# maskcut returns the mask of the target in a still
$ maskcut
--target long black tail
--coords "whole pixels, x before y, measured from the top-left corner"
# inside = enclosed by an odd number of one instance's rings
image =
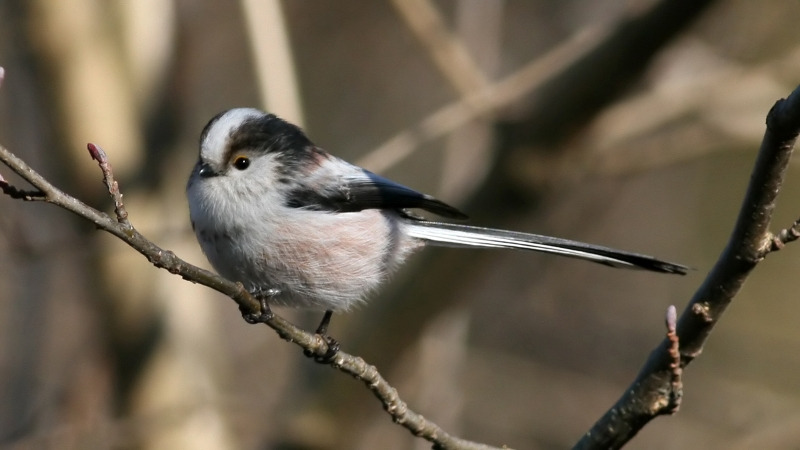
[[[410,236],[425,240],[431,244],[445,246],[520,249],[556,254],[590,261],[614,267],[640,269],[663,273],[686,274],[689,268],[685,266],[664,261],[648,256],[570,240],[534,234],[455,224],[423,221],[407,222],[407,229]]]

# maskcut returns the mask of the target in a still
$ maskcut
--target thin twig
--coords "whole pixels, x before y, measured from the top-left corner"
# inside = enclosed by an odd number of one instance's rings
[[[38,190],[25,190],[17,188],[9,183],[0,174],[0,189],[5,194],[15,199],[19,199],[27,201],[45,201],[45,194]]]
[[[129,227],[132,226],[128,220],[128,214],[124,206],[118,184],[114,179],[112,167],[110,165],[105,151],[100,147],[94,144],[88,143],[87,148],[92,158],[97,161],[103,174],[103,180],[114,202],[117,221],[124,226]]]
[[[208,271],[190,264],[179,258],[171,251],[162,249],[141,235],[129,222],[122,200],[122,196],[105,153],[97,145],[89,144],[88,148],[91,155],[100,165],[109,194],[115,202],[116,219],[91,207],[58,189],[11,152],[0,145],[0,161],[35,187],[39,191],[21,191],[4,180],[0,181],[3,192],[13,198],[45,201],[59,206],[93,223],[99,228],[116,236],[143,255],[154,265],[195,283],[202,284],[226,295],[235,301],[243,312],[257,314],[260,310],[260,303],[239,283],[234,283]],[[493,447],[461,439],[451,435],[432,422],[408,408],[395,389],[383,378],[375,367],[366,363],[363,359],[340,351],[330,363],[331,366],[362,381],[382,403],[392,420],[406,428],[412,433],[433,443],[435,448],[450,449],[489,449]],[[271,328],[283,339],[295,343],[312,356],[324,356],[328,350],[327,343],[320,336],[306,332],[277,315],[273,315],[266,323]],[[18,196],[19,192],[32,192],[36,195]]]
[[[667,339],[670,343],[669,352],[670,360],[669,367],[671,371],[671,387],[668,397],[668,408],[670,414],[674,414],[679,410],[681,403],[683,394],[682,375],[683,368],[681,363],[680,344],[680,340],[677,334],[677,313],[675,305],[669,305],[666,316]]]
[[[767,253],[781,250],[785,245],[794,241],[800,238],[800,219],[797,219],[790,227],[783,229],[771,237],[771,244],[764,254],[765,257]]]

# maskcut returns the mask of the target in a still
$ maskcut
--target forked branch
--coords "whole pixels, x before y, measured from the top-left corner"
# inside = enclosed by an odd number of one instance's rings
[[[766,130],[746,194],[728,244],[680,317],[677,324],[677,338],[680,343],[680,355],[681,367],[685,367],[700,353],[712,330],[753,269],[769,253],[796,239],[799,230],[798,222],[774,235],[768,230],[796,139],[800,133],[800,86],[786,99],[779,100],[768,113]],[[620,448],[631,439],[651,420],[659,415],[672,413],[676,410],[671,399],[675,394],[674,341],[667,337],[652,353],[636,378],[618,401],[583,437],[574,448],[581,449],[599,449]]]

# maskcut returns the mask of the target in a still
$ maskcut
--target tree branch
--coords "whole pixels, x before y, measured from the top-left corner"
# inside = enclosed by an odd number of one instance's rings
[[[795,239],[799,231],[797,223],[776,235],[768,232],[776,202],[800,127],[800,86],[788,98],[777,101],[767,116],[767,127],[745,197],[729,242],[716,263],[682,314],[677,324],[677,336],[680,341],[681,366],[685,367],[700,353],[713,328],[737,293],[752,270],[768,253]],[[675,393],[675,369],[670,367],[673,342],[667,337],[652,353],[634,381],[618,401],[583,437],[576,445],[575,449],[596,449],[619,448],[630,440],[655,416],[674,413],[673,403],[670,399]]]

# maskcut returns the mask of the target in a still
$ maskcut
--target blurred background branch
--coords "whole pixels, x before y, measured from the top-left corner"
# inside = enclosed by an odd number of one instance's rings
[[[282,117],[302,127],[305,123],[301,100],[288,32],[280,0],[241,0],[243,16],[246,21],[249,42],[251,49],[261,101],[261,107],[270,111],[280,111]]]

